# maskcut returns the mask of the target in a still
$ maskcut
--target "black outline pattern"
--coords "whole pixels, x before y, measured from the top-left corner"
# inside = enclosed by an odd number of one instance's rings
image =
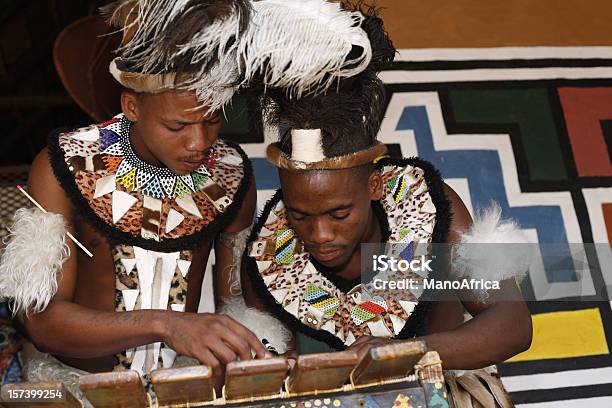
[[[612,87],[612,79],[555,79],[551,80],[490,81],[400,84],[387,85],[389,102],[395,92],[435,92],[439,96],[443,119],[448,135],[459,134],[500,133],[509,135],[516,164],[521,192],[541,192],[566,191],[570,193],[579,224],[583,242],[594,242],[588,212],[582,188],[612,187],[612,177],[583,177],[578,175],[576,168],[558,92],[558,87]],[[457,90],[485,90],[531,89],[536,88],[547,90],[551,110],[558,134],[562,157],[567,173],[567,179],[558,181],[530,181],[526,154],[521,138],[520,129],[516,123],[506,123],[492,124],[457,122],[454,117],[453,106],[449,97],[449,92]],[[497,367],[502,376],[526,375],[582,369],[612,367],[612,354],[591,356],[503,363]],[[578,302],[573,299],[561,299],[553,301],[527,302],[532,313],[543,313],[567,310],[598,309],[602,319],[604,333],[608,345],[612,345],[612,311],[609,303],[596,300],[605,299],[606,295],[598,294],[590,302],[583,298]],[[529,403],[566,400],[610,395],[610,383],[577,388],[576,387],[512,392],[514,403]],[[523,66],[537,67],[530,62],[512,64],[491,62],[474,65],[472,61],[459,64],[444,62],[426,64],[431,69],[481,68],[485,67],[512,68]],[[602,274],[597,268],[593,268],[591,274],[596,290],[606,290]],[[533,289],[529,281],[524,280],[522,287],[528,298],[534,298]],[[591,251],[587,251],[588,262],[592,265],[599,265],[597,255]],[[607,64],[580,65],[571,62],[558,66],[612,66],[612,60],[607,60]]]

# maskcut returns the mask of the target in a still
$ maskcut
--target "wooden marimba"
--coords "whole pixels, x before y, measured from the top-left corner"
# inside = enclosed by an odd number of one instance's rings
[[[148,393],[139,375],[134,371],[128,371],[86,375],[80,378],[79,387],[91,405],[97,408],[117,407],[143,408],[216,406],[265,408],[296,407],[312,408],[363,407],[383,408],[392,407],[449,407],[441,362],[436,352],[426,350],[424,342],[410,341],[375,347],[359,361],[356,352],[349,351],[298,356],[295,367],[290,371],[286,360],[282,357],[231,363],[226,366],[225,381],[221,395],[216,395],[212,370],[206,366],[160,369],[151,372]],[[56,407],[75,407],[72,394],[70,400]],[[24,382],[20,387],[35,386]]]

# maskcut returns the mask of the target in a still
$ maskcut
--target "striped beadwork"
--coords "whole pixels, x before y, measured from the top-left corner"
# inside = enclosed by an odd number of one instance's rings
[[[398,204],[406,195],[408,190],[404,176],[396,176],[391,179],[388,183],[388,187],[396,204]]]
[[[304,299],[314,307],[322,312],[326,315],[331,317],[335,314],[339,306],[339,300],[320,288],[313,284],[309,284],[306,289],[304,293]]]
[[[383,300],[373,300],[364,302],[352,308],[350,313],[353,321],[355,325],[359,325],[372,319],[380,315],[387,310],[386,302]]]
[[[291,229],[281,229],[276,232],[275,259],[277,264],[289,264],[293,262],[294,258],[295,241],[294,240],[294,231]]]

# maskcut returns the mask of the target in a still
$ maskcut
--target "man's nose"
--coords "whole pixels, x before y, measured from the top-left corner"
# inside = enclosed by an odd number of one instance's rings
[[[313,244],[322,245],[333,241],[334,237],[332,226],[321,217],[314,217],[311,224],[310,236],[310,240]]]
[[[193,126],[192,131],[189,133],[186,145],[186,150],[193,152],[202,152],[209,148],[214,142],[211,131],[207,125],[208,124],[198,124]]]

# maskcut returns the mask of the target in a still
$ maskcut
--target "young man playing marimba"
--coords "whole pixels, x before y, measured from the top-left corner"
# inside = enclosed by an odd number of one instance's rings
[[[376,140],[385,107],[384,86],[375,73],[393,59],[394,50],[382,31],[382,25],[371,24],[369,34],[374,52],[373,62],[365,72],[341,82],[339,86],[320,96],[292,99],[281,93],[271,93],[264,103],[268,121],[285,131],[279,142],[268,146],[267,159],[279,169],[281,188],[266,206],[251,234],[247,250],[248,277],[253,287],[251,302],[264,307],[296,332],[327,344],[332,349],[353,349],[364,355],[371,346],[418,337],[439,353],[446,369],[478,369],[498,363],[528,348],[532,336],[530,314],[518,291],[514,277],[526,272],[509,260],[506,270],[491,270],[488,279],[500,281],[499,288],[477,298],[458,290],[456,299],[442,302],[422,302],[416,291],[372,291],[372,286],[362,281],[362,243],[441,244],[474,241],[474,231],[480,231],[480,242],[510,242],[517,237],[517,229],[500,219],[500,212],[494,208],[473,222],[461,198],[444,183],[432,165],[418,158],[392,159],[386,156],[387,148]],[[474,318],[464,323],[464,308]]]

